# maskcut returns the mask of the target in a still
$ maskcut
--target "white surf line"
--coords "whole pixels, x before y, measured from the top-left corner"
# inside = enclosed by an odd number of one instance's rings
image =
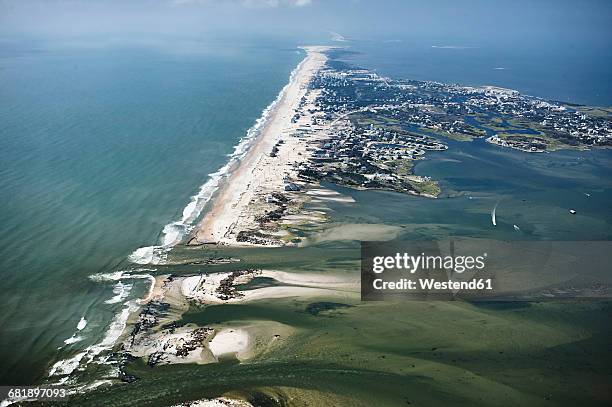
[[[113,287],[113,292],[114,296],[103,302],[106,304],[115,304],[121,302],[126,299],[129,295],[133,286],[132,284],[125,284],[120,281]]]
[[[183,211],[181,220],[170,223],[164,227],[160,241],[161,245],[141,247],[128,256],[128,260],[137,264],[163,264],[168,251],[182,240],[184,236],[192,230],[194,221],[198,218],[205,205],[212,197],[214,193],[219,187],[221,180],[226,177],[230,171],[248,152],[254,140],[266,123],[277,105],[282,99],[307,58],[307,53],[304,58],[293,70],[290,74],[289,81],[281,90],[274,101],[263,110],[262,114],[235,147],[233,153],[229,154],[230,160],[215,173],[209,174],[209,179],[200,188],[199,192],[193,196]],[[124,308],[115,316],[102,341],[69,358],[58,361],[50,368],[49,376],[61,375],[66,377],[60,381],[65,381],[80,365],[84,358],[86,364],[90,362],[103,351],[112,348],[125,329],[129,315],[139,309],[139,305],[150,299],[155,285],[155,278],[148,274],[129,274],[122,271],[112,273],[89,276],[93,281],[109,281],[133,278],[148,278],[151,282],[148,295],[143,299],[136,301],[128,301],[124,304]]]
[[[145,274],[139,273],[133,274],[128,271],[116,271],[118,272],[91,275],[89,278],[93,281],[118,281],[113,290],[115,296],[110,299],[105,301],[106,304],[112,304],[120,302],[127,298],[132,287],[132,284],[125,284],[121,283],[121,280],[137,279],[147,279],[150,283],[147,295],[138,301],[141,303],[147,302],[152,296],[155,284],[155,277],[150,274]],[[148,271],[157,271],[154,269],[136,269],[137,272]],[[117,301],[117,297],[122,298]]]
[[[49,372],[49,376],[65,376],[58,384],[65,383],[73,372],[80,366],[84,359],[86,365],[94,360],[100,353],[113,347],[125,328],[130,314],[138,309],[142,300],[126,301],[121,311],[117,313],[111,322],[109,327],[101,341],[68,358],[60,360],[53,365]],[[149,274],[132,274],[126,271],[116,271],[118,272],[95,274],[88,277],[93,281],[101,282],[106,281],[117,281],[129,279],[147,279],[151,282],[147,299],[151,295],[155,282],[155,278]],[[67,345],[75,343],[84,339],[76,333],[63,342]],[[83,330],[87,326],[87,321],[83,316],[77,325],[77,331]],[[120,302],[107,300],[105,303],[112,304]],[[154,270],[136,269],[135,271],[156,271]],[[122,301],[127,298],[127,294],[120,300]],[[115,284],[114,293],[117,286]]]
[[[111,323],[102,340],[96,344],[88,347],[69,358],[60,360],[53,365],[49,372],[49,376],[70,376],[80,366],[82,361],[85,360],[85,364],[89,363],[101,353],[112,348],[123,332],[126,326],[129,315],[140,307],[133,301],[127,301],[123,308],[114,318]],[[59,381],[65,384],[67,377]]]
[[[132,263],[141,264],[160,264],[164,261],[168,251],[193,230],[194,223],[199,217],[205,205],[219,188],[221,183],[229,174],[239,161],[245,157],[253,143],[271,116],[274,110],[283,98],[292,82],[307,58],[307,53],[303,60],[294,68],[290,74],[288,83],[284,86],[273,101],[263,110],[261,115],[234,148],[233,152],[229,156],[228,162],[216,172],[209,174],[209,179],[200,187],[199,192],[191,197],[190,201],[184,209],[180,220],[165,225],[161,234],[160,245],[154,246],[147,246],[136,249],[128,258]]]

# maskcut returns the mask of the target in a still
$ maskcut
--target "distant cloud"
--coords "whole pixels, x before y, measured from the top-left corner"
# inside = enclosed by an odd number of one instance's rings
[[[473,49],[478,47],[468,46],[463,46],[445,45],[432,45],[431,48],[442,49]]]
[[[170,4],[173,5],[177,6],[186,5],[190,5],[205,4],[210,2],[207,0],[170,0]]]
[[[313,0],[235,0],[232,2],[251,8],[273,8],[281,6],[299,7],[303,7],[311,5]],[[174,6],[201,5],[212,4],[221,0],[170,0],[170,4]]]
[[[271,7],[285,6],[302,7],[310,5],[312,2],[312,0],[242,0],[242,4],[248,7],[262,8]]]

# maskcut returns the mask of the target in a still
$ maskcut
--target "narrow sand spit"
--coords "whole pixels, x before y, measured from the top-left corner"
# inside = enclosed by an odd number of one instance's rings
[[[315,297],[319,296],[336,297],[354,296],[358,294],[360,289],[360,283],[358,279],[332,275],[309,273],[292,273],[270,270],[246,270],[241,272],[205,274],[182,278],[181,291],[184,296],[201,304],[232,303],[240,303],[264,299],[294,297]],[[234,286],[246,283],[257,277],[267,277],[275,280],[280,285],[239,291]]]
[[[283,191],[287,182],[297,183],[296,162],[303,162],[310,153],[307,149],[309,141],[301,137],[295,136],[298,129],[311,126],[312,115],[308,110],[313,110],[316,91],[310,91],[307,86],[314,76],[324,65],[327,59],[324,53],[330,47],[304,47],[308,54],[294,73],[270,117],[244,159],[233,169],[213,200],[210,210],[206,213],[198,226],[193,243],[248,244],[239,234],[246,231],[257,231],[259,227],[256,218],[274,206],[266,205],[265,196]],[[254,244],[273,245],[282,245],[279,239],[258,237]],[[277,154],[271,154],[273,148],[279,149]]]
[[[313,145],[328,136],[323,127],[317,124],[320,113],[314,103],[320,91],[309,89],[309,83],[325,65],[326,59],[324,52],[330,47],[306,47],[307,56],[293,73],[289,82],[280,94],[259,134],[253,140],[246,155],[232,167],[190,240],[189,244],[210,243],[230,245],[266,245],[279,246],[289,242],[295,244],[283,226],[290,222],[316,222],[326,219],[325,207],[320,210],[304,210],[304,203],[310,201],[353,203],[352,197],[315,185],[303,183],[298,180],[298,165],[308,160],[314,150]],[[291,273],[268,270],[241,270],[230,272],[202,274],[183,277],[159,276],[141,303],[145,307],[134,322],[134,329],[124,342],[124,350],[133,356],[144,358],[151,365],[171,363],[215,363],[223,356],[232,355],[241,361],[272,350],[295,332],[293,328],[275,321],[251,321],[201,327],[176,323],[191,304],[206,305],[246,302],[272,298],[303,297],[319,297],[358,298],[360,281],[343,276]],[[275,281],[274,285],[250,289],[239,288],[258,277],[270,278]],[[242,405],[238,404],[219,404],[221,399],[199,400],[193,405]],[[273,217],[271,221],[262,221],[262,217],[274,211],[281,211],[281,217]]]
[[[221,398],[209,399],[205,399],[178,404],[171,407],[250,407],[253,405],[243,400],[228,399],[230,398],[220,397]]]
[[[161,364],[197,363],[202,364],[218,362],[221,356],[235,356],[239,361],[247,360],[280,344],[283,339],[293,334],[293,328],[275,321],[251,321],[247,324],[239,323],[230,326],[213,324],[205,326],[197,326],[193,324],[182,325],[177,323],[189,306],[189,302],[206,305],[245,301],[261,298],[285,297],[292,294],[291,291],[283,293],[278,291],[279,287],[267,287],[273,290],[267,292],[267,288],[241,292],[235,287],[249,282],[257,276],[264,275],[260,270],[242,270],[231,272],[204,274],[185,277],[177,277],[169,275],[157,277],[152,296],[138,315],[134,318],[132,332],[123,340],[123,349],[132,356],[142,358],[152,367]],[[287,287],[302,290],[316,290],[327,293],[324,289],[302,287]],[[280,273],[278,278],[298,281]],[[311,281],[314,277],[305,277],[304,281]],[[275,274],[272,272],[266,272],[266,276]]]

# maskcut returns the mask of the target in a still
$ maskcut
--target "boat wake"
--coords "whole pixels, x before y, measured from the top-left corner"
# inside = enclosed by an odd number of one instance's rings
[[[498,201],[493,208],[491,212],[491,219],[493,226],[495,226],[497,225],[496,216],[496,210],[499,204],[499,201]]]

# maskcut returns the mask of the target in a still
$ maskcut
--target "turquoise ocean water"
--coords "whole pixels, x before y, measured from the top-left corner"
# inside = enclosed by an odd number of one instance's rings
[[[191,199],[219,168],[287,82],[290,73],[303,56],[294,45],[263,42],[255,45],[194,43],[157,46],[44,46],[19,43],[0,47],[0,251],[0,276],[4,295],[0,296],[0,384],[25,384],[40,380],[54,362],[100,342],[126,298],[139,297],[148,287],[143,280],[108,281],[102,284],[88,277],[132,267],[126,259],[135,249],[159,244],[183,225],[166,226],[184,218]],[[416,166],[416,172],[440,180],[446,192],[459,192],[461,196],[434,200],[376,191],[353,192],[358,204],[333,207],[335,221],[401,224],[414,237],[486,234],[497,239],[517,236],[512,224],[518,224],[526,238],[571,239],[607,239],[611,238],[612,176],[610,151],[566,152],[536,156],[499,149],[485,143],[449,143],[449,151],[433,155]],[[612,106],[608,69],[576,66],[573,76],[559,68],[551,76],[549,55],[515,53],[505,59],[484,49],[442,49],[382,43],[347,43],[360,53],[347,60],[389,76],[514,87],[538,97]],[[497,201],[500,227],[492,231],[488,212]],[[561,60],[572,57],[559,48],[553,57]],[[577,207],[580,216],[568,217],[567,209]]]
[[[130,296],[141,295],[146,288],[144,281],[100,284],[87,278],[91,275],[122,269],[128,255],[138,247],[158,244],[165,225],[182,218],[182,211],[213,172],[224,166],[235,146],[278,93],[303,55],[294,47],[210,44],[134,47],[60,47],[18,45],[0,50],[0,208],[0,271],[4,293],[0,298],[0,382],[4,384],[30,383],[41,378],[54,360],[100,341],[130,288]],[[76,335],[84,339],[71,345],[63,342],[72,336],[82,317],[88,325]]]

